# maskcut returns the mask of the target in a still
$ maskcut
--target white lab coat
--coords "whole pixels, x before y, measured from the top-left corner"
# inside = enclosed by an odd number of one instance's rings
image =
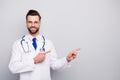
[[[57,59],[57,55],[54,47],[51,41],[46,39],[45,37],[45,49],[46,51],[51,50],[51,52],[47,54],[46,53],[46,58],[43,62],[36,64],[35,65],[33,59],[40,51],[41,46],[42,48],[43,43],[43,39],[41,35],[38,35],[37,38],[37,48],[35,51],[33,46],[32,43],[32,38],[34,38],[30,35],[28,34],[24,36],[25,41],[23,43],[24,48],[28,49],[27,48],[29,47],[29,53],[25,53],[23,50],[21,43],[21,39],[17,40],[13,45],[12,54],[9,65],[9,68],[12,73],[20,73],[20,80],[51,80],[50,72],[50,68],[52,68],[54,70],[64,68],[67,64],[66,58]],[[25,42],[28,42],[28,47],[27,46]]]

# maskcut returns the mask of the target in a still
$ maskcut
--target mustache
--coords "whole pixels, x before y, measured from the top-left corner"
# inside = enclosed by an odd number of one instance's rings
[[[35,26],[31,26],[30,28],[37,28]]]

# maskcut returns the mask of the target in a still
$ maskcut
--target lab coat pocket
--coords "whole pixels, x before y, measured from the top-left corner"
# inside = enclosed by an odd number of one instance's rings
[[[33,55],[31,54],[26,54],[22,55],[22,62],[25,64],[29,64],[33,65],[34,63],[33,59]]]

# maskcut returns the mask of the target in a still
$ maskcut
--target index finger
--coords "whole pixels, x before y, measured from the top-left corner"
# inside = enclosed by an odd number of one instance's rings
[[[76,48],[78,49],[75,49],[75,51],[80,51],[80,48]]]
[[[44,52],[45,55],[51,52],[51,50]]]

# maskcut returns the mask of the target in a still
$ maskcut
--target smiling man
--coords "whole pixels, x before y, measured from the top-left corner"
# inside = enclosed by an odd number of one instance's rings
[[[27,34],[20,39],[14,42],[12,50],[12,54],[9,65],[9,68],[12,73],[19,73],[20,75],[20,80],[51,80],[50,72],[50,68],[54,70],[60,69],[63,68],[68,65],[69,62],[76,58],[77,54],[77,50],[78,52],[80,49],[80,48],[70,51],[67,56],[59,59],[57,58],[57,54],[55,49],[53,43],[42,35],[39,30],[40,28],[41,21],[41,17],[37,10],[29,10],[26,16],[26,23],[28,31],[28,34]]]

